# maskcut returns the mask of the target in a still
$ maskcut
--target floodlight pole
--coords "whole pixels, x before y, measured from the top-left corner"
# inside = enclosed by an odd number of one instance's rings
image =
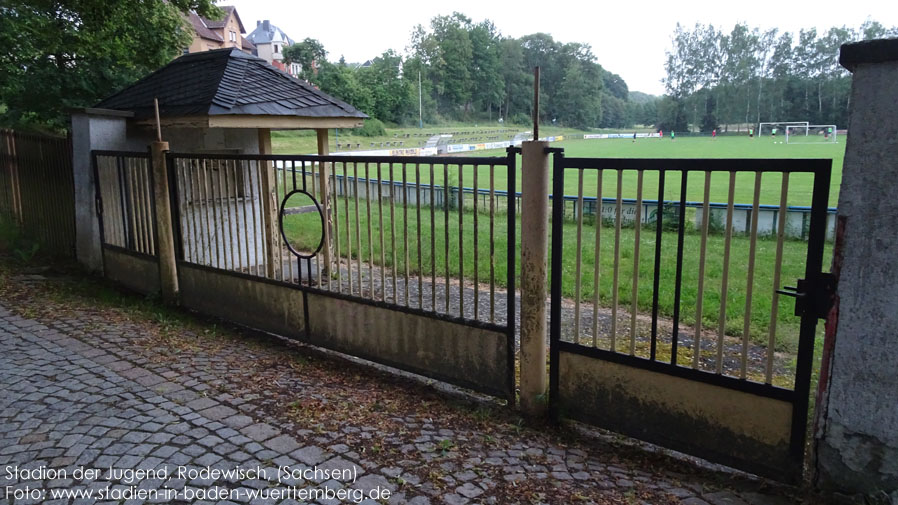
[[[539,141],[539,113],[540,105],[539,98],[540,76],[540,67],[536,66],[534,69],[534,91],[533,114],[533,141]]]
[[[422,88],[421,73],[419,70],[418,74],[419,88],[419,129],[423,129],[423,109]]]

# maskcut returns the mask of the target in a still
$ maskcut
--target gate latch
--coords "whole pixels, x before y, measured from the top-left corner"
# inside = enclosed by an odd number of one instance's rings
[[[784,286],[782,290],[777,290],[776,293],[796,298],[795,309],[795,315],[799,317],[809,313],[820,319],[825,319],[834,303],[836,285],[835,276],[830,273],[821,273],[816,276],[816,283],[806,279],[799,279],[796,287]]]

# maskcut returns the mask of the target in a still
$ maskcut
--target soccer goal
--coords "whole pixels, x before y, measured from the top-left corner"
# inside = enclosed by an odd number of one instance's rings
[[[801,143],[810,144],[837,143],[837,130],[836,125],[787,125],[785,131],[786,139],[786,143],[791,144]]]
[[[786,132],[786,127],[791,126],[809,126],[809,121],[788,121],[786,122],[761,122],[758,127],[757,134],[759,137],[770,136],[775,137],[780,136],[784,136]]]

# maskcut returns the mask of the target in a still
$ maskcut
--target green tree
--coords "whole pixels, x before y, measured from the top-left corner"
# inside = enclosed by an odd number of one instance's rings
[[[5,0],[0,6],[0,43],[4,49],[0,54],[0,124],[23,129],[62,131],[68,127],[67,109],[90,106],[172,60],[188,46],[192,33],[182,14],[192,9],[204,16],[218,18],[222,12],[209,0]]]
[[[300,77],[306,80],[311,80],[316,71],[319,64],[325,61],[327,53],[321,43],[317,39],[307,38],[302,41],[284,48],[283,53],[284,59],[287,64],[294,63],[300,64],[301,70]]]

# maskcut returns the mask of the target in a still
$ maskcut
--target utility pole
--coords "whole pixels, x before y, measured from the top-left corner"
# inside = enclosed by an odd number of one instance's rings
[[[419,70],[418,74],[419,86],[419,128],[423,130],[423,109],[422,90],[421,77],[421,73]]]

